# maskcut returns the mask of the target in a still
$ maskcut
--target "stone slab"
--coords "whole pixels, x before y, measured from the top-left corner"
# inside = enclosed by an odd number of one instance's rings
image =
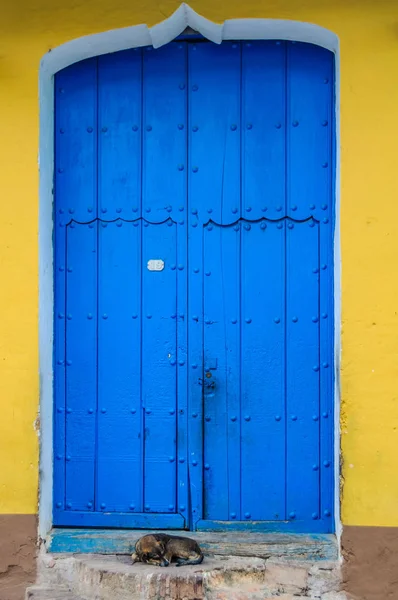
[[[325,561],[335,561],[338,557],[338,548],[335,535],[321,534],[303,535],[299,534],[222,532],[200,532],[170,531],[171,534],[188,536],[196,539],[203,549],[204,553],[231,556],[252,556],[261,558],[280,557],[293,560]],[[102,554],[131,554],[138,538],[151,531],[123,530],[58,529],[54,529],[46,539],[46,549],[52,553],[79,553]]]

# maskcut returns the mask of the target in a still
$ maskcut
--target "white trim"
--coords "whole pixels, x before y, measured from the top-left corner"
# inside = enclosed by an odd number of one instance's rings
[[[340,97],[339,40],[335,34],[317,25],[302,22],[266,19],[237,19],[227,20],[222,24],[216,24],[199,15],[184,2],[171,17],[151,28],[146,25],[139,25],[92,35],[70,41],[48,52],[41,60],[39,82],[40,116],[39,166],[40,175],[39,198],[39,335],[41,441],[40,451],[39,535],[44,538],[52,527],[53,457],[52,444],[53,428],[52,424],[53,414],[53,246],[52,237],[53,171],[54,153],[53,144],[54,122],[54,74],[67,66],[87,58],[131,48],[152,45],[156,48],[169,43],[189,26],[211,41],[218,44],[227,39],[280,39],[312,43],[332,51],[336,56],[336,187],[335,272],[335,463],[335,503],[336,533],[340,536],[339,464],[340,456],[340,325],[341,321],[340,248]]]

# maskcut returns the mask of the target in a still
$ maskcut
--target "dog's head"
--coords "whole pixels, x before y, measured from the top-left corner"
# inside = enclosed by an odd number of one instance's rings
[[[166,544],[163,540],[159,540],[151,536],[142,539],[140,546],[140,551],[144,560],[154,559],[155,560],[162,560],[165,562],[163,558],[166,550]]]

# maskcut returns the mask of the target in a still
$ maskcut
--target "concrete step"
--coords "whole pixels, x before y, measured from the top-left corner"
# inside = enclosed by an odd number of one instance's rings
[[[74,592],[73,599],[81,597],[87,600],[262,600],[274,598],[281,600],[296,600],[301,597],[306,598],[322,598],[325,594],[339,591],[340,579],[337,563],[285,560],[235,556],[206,556],[202,565],[160,568],[137,563],[132,566],[130,556],[91,555],[87,554],[73,555],[57,555],[41,554],[40,584],[51,586],[61,586]],[[44,600],[40,596],[36,600]],[[336,600],[344,600],[338,596]],[[59,596],[53,596],[58,600]]]
[[[206,592],[221,586],[238,586],[252,582],[257,584],[264,583],[265,561],[258,558],[252,559],[237,557],[207,557],[202,565],[162,568],[141,564],[132,565],[129,557],[106,557],[91,556],[75,558],[74,573],[72,584],[76,592],[89,599],[112,600],[159,600],[201,600],[207,598]]]
[[[83,600],[82,598],[74,593],[64,586],[57,586],[38,585],[27,588],[25,596],[25,600]]]

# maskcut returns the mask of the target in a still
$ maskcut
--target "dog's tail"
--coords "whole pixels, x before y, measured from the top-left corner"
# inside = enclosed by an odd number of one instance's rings
[[[204,557],[203,553],[199,552],[201,553],[196,553],[196,556],[188,559],[177,559],[176,564],[177,568],[178,566],[191,565],[197,565],[202,563],[204,558]]]

